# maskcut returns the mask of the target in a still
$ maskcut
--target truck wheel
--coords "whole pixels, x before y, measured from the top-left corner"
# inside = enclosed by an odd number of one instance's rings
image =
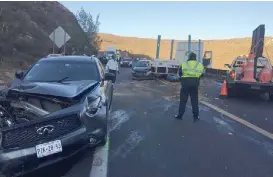
[[[227,90],[228,94],[227,92],[227,97],[235,97],[237,94],[236,90],[231,88],[228,88]]]
[[[269,101],[273,101],[273,93],[271,94],[269,94]]]

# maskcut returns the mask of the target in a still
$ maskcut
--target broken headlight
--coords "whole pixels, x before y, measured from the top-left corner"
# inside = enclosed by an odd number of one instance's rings
[[[101,96],[97,96],[99,97],[87,97],[85,100],[84,107],[84,111],[83,111],[87,116],[92,117],[94,116],[101,107]]]

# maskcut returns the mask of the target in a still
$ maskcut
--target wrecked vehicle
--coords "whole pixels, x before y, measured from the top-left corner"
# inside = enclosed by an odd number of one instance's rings
[[[122,58],[120,62],[120,67],[132,67],[132,59],[130,58]]]
[[[132,69],[132,78],[138,80],[144,80],[148,79],[146,80],[152,79],[154,78],[152,73],[151,70],[151,61],[149,60],[141,60],[137,61]]]
[[[0,175],[11,176],[28,173],[29,172],[56,162],[72,155],[85,147],[92,147],[96,145],[102,145],[106,143],[107,135],[107,119],[109,110],[111,106],[113,93],[113,86],[112,82],[114,75],[110,73],[105,73],[102,65],[97,58],[85,56],[60,56],[56,57],[49,57],[41,59],[26,72],[17,72],[16,77],[11,86],[0,100]]]

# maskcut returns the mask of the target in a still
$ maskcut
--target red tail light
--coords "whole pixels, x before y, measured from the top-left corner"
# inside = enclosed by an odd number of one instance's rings
[[[231,79],[234,80],[235,78],[235,71],[231,71],[230,74]]]

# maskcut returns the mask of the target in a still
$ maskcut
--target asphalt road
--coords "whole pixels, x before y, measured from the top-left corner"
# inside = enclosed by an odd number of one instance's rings
[[[200,89],[205,100],[217,106],[238,116],[243,119],[260,127],[272,133],[273,133],[273,116],[272,118],[273,112],[273,102],[267,101],[264,95],[260,95],[246,94],[233,98],[218,98],[222,84],[211,79],[204,79],[203,82],[201,89]]]
[[[148,81],[131,81],[131,70],[128,68],[122,68],[115,85],[113,105],[109,122],[110,146],[108,160],[108,177],[149,177],[153,176],[160,177],[181,177],[185,176],[189,177],[202,176],[219,177],[230,176],[249,177],[272,176],[273,172],[273,140],[267,138],[253,130],[248,128],[243,125],[204,105],[200,104],[200,111],[201,121],[194,123],[192,120],[190,102],[183,120],[176,120],[172,117],[177,113],[179,84],[164,83],[156,80]],[[232,100],[218,98],[219,89],[222,86],[218,83],[207,79],[202,82],[200,90],[200,96],[203,100],[227,110],[246,120],[250,121],[269,131],[272,131],[271,120],[269,115],[272,115],[271,103],[267,103],[258,99],[253,101],[236,99]],[[88,149],[73,157],[65,161],[34,173],[30,176],[40,176],[89,177],[92,165],[93,157],[93,150]],[[257,107],[259,110],[252,110]],[[264,111],[262,114],[258,111]]]
[[[190,106],[184,116],[184,120],[181,121],[173,119],[173,115],[177,112],[178,103],[177,99],[178,84],[163,84],[157,81],[149,81],[131,82],[125,78],[123,82],[116,86],[113,111],[118,111],[122,112],[121,123],[117,129],[111,132],[110,137],[110,147],[108,171],[108,177],[125,177],[152,176],[163,177],[170,176],[174,177],[191,176],[255,176],[272,176],[273,172],[273,142],[267,138],[248,128],[203,105],[200,105],[200,111],[201,121],[193,124]],[[217,83],[207,82],[202,84],[202,88],[207,84],[210,88],[204,89],[212,91],[205,93],[201,87],[201,97],[207,97],[207,93],[210,99],[217,95]],[[131,71],[123,70],[124,74]],[[255,114],[260,115],[257,111]]]

